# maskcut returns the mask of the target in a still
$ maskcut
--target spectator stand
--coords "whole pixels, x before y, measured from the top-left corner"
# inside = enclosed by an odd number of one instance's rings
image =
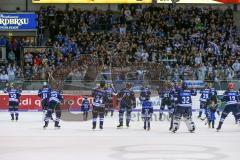
[[[39,82],[40,82],[40,85],[42,85],[41,83],[42,81],[46,81],[47,77],[47,72],[53,68],[55,67],[57,58],[54,56],[57,56],[53,50],[53,47],[45,46],[23,46],[21,49],[21,65],[24,75],[24,82],[27,82],[32,81],[31,85],[35,85],[34,84],[39,86]],[[29,83],[27,83],[25,84],[29,85]],[[37,81],[39,81],[38,84]]]

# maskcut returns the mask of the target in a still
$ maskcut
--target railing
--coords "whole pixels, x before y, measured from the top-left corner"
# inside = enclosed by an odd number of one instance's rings
[[[133,88],[135,91],[139,91],[139,90],[142,85],[146,85],[154,91],[156,91],[158,88],[167,83],[172,83],[169,81],[161,80],[147,80],[147,81],[139,79],[133,80],[124,80],[118,79],[120,80],[113,80],[115,81],[109,80],[105,80],[107,84],[108,83],[113,83],[113,84],[116,88],[118,90],[124,86],[126,82],[128,82],[132,84]],[[66,90],[70,90],[74,91],[81,90],[90,90],[100,84],[101,80],[94,81],[78,80],[68,80],[63,83],[63,85],[61,89]],[[37,90],[42,87],[43,83],[47,81],[42,80],[26,81],[22,81],[18,80],[20,81],[14,81],[13,83],[20,88],[24,89],[25,90]],[[218,90],[226,90],[227,88],[228,81],[221,81],[215,82],[209,81],[205,81],[205,82],[202,86],[203,88],[204,84],[208,84],[211,83],[212,87],[216,88]],[[237,90],[240,88],[240,84],[239,81],[230,81],[235,84]],[[0,82],[0,88],[1,90],[5,88],[6,87],[6,83],[2,82]],[[196,88],[199,89],[201,88]]]

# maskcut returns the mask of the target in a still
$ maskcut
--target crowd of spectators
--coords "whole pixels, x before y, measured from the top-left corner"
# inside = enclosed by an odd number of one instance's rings
[[[231,8],[225,10],[217,8],[205,7],[200,8],[192,6],[181,7],[163,6],[153,6],[142,7],[132,5],[123,7],[118,13],[110,10],[104,11],[96,9],[91,11],[76,9],[71,9],[67,12],[55,9],[54,7],[42,7],[39,12],[39,25],[40,33],[49,32],[48,40],[45,45],[52,48],[51,50],[37,51],[28,51],[24,53],[24,66],[23,70],[25,77],[32,79],[45,79],[47,70],[53,70],[64,63],[78,59],[83,55],[88,55],[92,61],[96,61],[101,65],[109,66],[118,68],[131,67],[139,74],[141,70],[148,68],[148,72],[151,72],[153,66],[156,71],[146,74],[154,80],[164,79],[175,80],[208,80],[217,82],[221,80],[230,81],[234,79],[240,79],[240,43],[239,32],[233,20],[233,12]],[[75,75],[75,79],[82,79],[86,73],[87,61],[81,66],[71,71],[70,75]],[[159,74],[158,67],[160,71],[164,65],[165,67],[164,77]]]
[[[3,54],[3,52],[7,53],[6,55],[7,61],[1,59],[0,64],[0,82],[4,82],[3,83],[10,81],[15,81],[13,80],[20,79],[18,80],[24,79],[24,71],[20,64],[21,64],[20,58],[21,56],[21,47],[23,46],[27,46],[34,45],[34,43],[28,39],[22,38],[12,38],[12,39],[8,37],[0,35],[0,47],[2,47],[4,47],[4,51],[1,49],[1,54]]]

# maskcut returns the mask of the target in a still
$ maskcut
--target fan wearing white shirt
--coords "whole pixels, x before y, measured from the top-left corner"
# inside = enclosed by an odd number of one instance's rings
[[[232,67],[235,72],[239,71],[240,69],[240,64],[238,60],[236,60],[235,63],[233,63]]]
[[[3,71],[2,72],[0,75],[0,82],[1,82],[5,83],[9,81],[9,76],[5,73],[7,72]]]

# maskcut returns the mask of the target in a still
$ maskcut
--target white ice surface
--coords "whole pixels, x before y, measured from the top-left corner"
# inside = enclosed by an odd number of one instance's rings
[[[91,130],[91,121],[83,122],[61,122],[62,129],[58,130],[54,130],[53,123],[50,123],[49,128],[45,130],[42,129],[43,124],[42,120],[42,114],[38,112],[24,112],[20,113],[20,120],[17,122],[11,122],[8,112],[0,112],[0,160],[205,160],[209,159],[214,160],[238,160],[240,156],[240,126],[235,124],[232,115],[227,118],[220,133],[213,129],[208,129],[201,120],[197,119],[195,114],[194,118],[197,128],[195,133],[188,133],[185,125],[182,121],[179,132],[173,134],[168,131],[169,125],[169,121],[153,121],[151,131],[143,131],[143,122],[135,120],[128,129],[115,129],[118,122],[118,117],[116,112],[114,117],[108,117],[105,119],[104,130],[101,131],[98,129],[94,131]],[[218,116],[216,123],[220,120]]]

